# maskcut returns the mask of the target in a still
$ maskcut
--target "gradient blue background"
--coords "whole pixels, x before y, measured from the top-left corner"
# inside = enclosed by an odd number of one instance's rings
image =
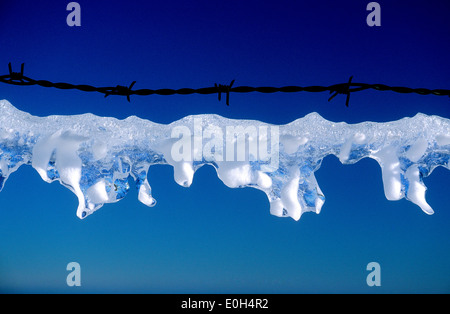
[[[197,172],[192,186],[188,190],[174,183],[172,167],[157,166],[150,168],[149,179],[158,205],[149,209],[137,201],[137,193],[133,188],[123,201],[107,205],[85,220],[76,218],[77,198],[59,183],[46,184],[31,167],[23,166],[9,178],[0,196],[0,292],[64,292],[237,293],[312,293],[316,292],[397,293],[450,293],[450,199],[448,170],[439,167],[424,181],[428,188],[427,197],[436,214],[429,216],[407,200],[392,202],[385,200],[379,165],[373,160],[365,159],[354,165],[342,165],[333,155],[326,158],[316,176],[326,198],[321,214],[306,213],[299,222],[270,216],[266,195],[254,189],[229,189],[218,179],[212,167],[204,167]],[[312,1],[132,1],[80,0],[82,27],[68,27],[66,23],[68,1],[47,1],[1,0],[0,5],[0,74],[7,74],[7,63],[12,61],[15,72],[25,62],[25,74],[36,79],[103,86],[128,85],[136,79],[135,88],[196,88],[228,83],[236,78],[235,86],[328,85],[345,82],[353,74],[355,82],[431,88],[450,88],[450,5],[448,1],[380,1],[382,26],[371,28],[366,23],[368,0]],[[350,108],[345,107],[345,96],[339,96],[329,103],[327,93],[265,94],[231,94],[231,107],[217,101],[217,95],[161,96],[133,97],[129,104],[124,97],[112,96],[105,99],[101,94],[33,87],[20,87],[0,84],[0,99],[7,99],[15,106],[34,115],[93,113],[97,115],[121,118],[134,115],[161,123],[168,123],[191,114],[214,113],[231,118],[255,119],[276,124],[288,123],[315,110],[328,120],[352,123],[364,121],[391,121],[420,112],[450,118],[450,101],[448,97],[411,95],[388,92],[365,91],[351,95]],[[82,287],[68,287],[66,265],[74,260],[81,265]],[[366,265],[373,260],[381,265],[381,287],[368,287]]]

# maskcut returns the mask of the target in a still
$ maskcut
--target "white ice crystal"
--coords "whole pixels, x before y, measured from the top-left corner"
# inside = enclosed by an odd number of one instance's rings
[[[319,213],[325,200],[314,175],[319,168],[324,157],[335,154],[343,164],[352,164],[366,157],[374,158],[381,166],[385,195],[388,200],[398,200],[404,197],[416,204],[427,214],[432,214],[433,210],[425,200],[426,188],[421,178],[428,176],[437,165],[450,169],[450,120],[441,117],[418,114],[414,117],[386,123],[366,122],[352,125],[327,121],[315,112],[286,125],[276,126],[257,121],[228,119],[215,115],[189,116],[167,125],[159,124],[133,116],[123,120],[89,114],[69,116],[36,117],[17,109],[4,99],[0,103],[0,191],[9,176],[23,164],[31,165],[46,182],[58,181],[75,193],[79,201],[77,216],[83,219],[107,203],[115,202],[124,197],[129,189],[128,178],[135,180],[139,199],[144,205],[153,206],[157,203],[152,196],[147,174],[150,166],[157,164],[168,164],[174,167],[174,178],[177,183],[187,187],[191,185],[195,171],[205,164],[214,166],[219,178],[229,187],[254,187],[265,192],[270,202],[270,214],[282,217],[289,216],[298,221],[304,212],[313,211]]]

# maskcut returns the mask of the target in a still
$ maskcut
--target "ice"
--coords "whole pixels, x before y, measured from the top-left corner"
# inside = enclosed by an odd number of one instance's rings
[[[374,154],[373,153],[373,158],[377,160],[381,166],[383,183],[384,187],[385,195],[388,200],[398,200],[403,197],[402,193],[401,172],[400,163],[399,159],[397,155],[397,147],[393,145],[385,148]]]
[[[36,117],[17,109],[4,99],[0,103],[0,191],[10,175],[22,165],[31,165],[47,183],[58,181],[73,192],[80,202],[76,213],[79,218],[85,218],[106,204],[116,202],[125,197],[130,188],[129,179],[135,180],[139,201],[148,206],[155,206],[156,201],[153,197],[147,174],[151,166],[161,164],[172,165],[174,172],[174,180],[181,186],[188,187],[193,183],[195,172],[205,164],[214,167],[220,180],[229,188],[250,187],[262,190],[267,196],[270,203],[270,214],[281,217],[290,217],[298,221],[304,212],[320,213],[325,199],[316,179],[315,174],[326,156],[334,155],[344,164],[353,164],[364,158],[372,158],[380,164],[385,195],[388,200],[398,200],[405,198],[417,205],[427,214],[432,214],[433,210],[425,199],[426,188],[422,180],[438,166],[450,169],[450,120],[442,117],[419,114],[413,117],[385,123],[364,122],[358,124],[336,123],[325,120],[318,113],[312,113],[289,124],[277,126],[258,121],[229,119],[215,115],[203,115],[189,116],[167,125],[159,124],[133,116],[123,120],[89,114],[69,116]],[[361,177],[362,183],[369,178]]]

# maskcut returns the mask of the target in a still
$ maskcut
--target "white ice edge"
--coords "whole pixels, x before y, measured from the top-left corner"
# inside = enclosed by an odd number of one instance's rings
[[[174,178],[177,183],[187,187],[192,184],[195,171],[205,164],[213,165],[219,178],[229,187],[252,187],[265,191],[270,203],[270,214],[299,220],[303,213],[310,211],[320,213],[325,200],[314,174],[320,167],[324,156],[335,155],[344,164],[351,164],[367,157],[375,159],[380,165],[385,194],[388,200],[397,200],[405,198],[416,204],[427,214],[432,214],[433,210],[425,199],[426,188],[422,180],[438,166],[450,169],[450,120],[442,117],[419,114],[413,117],[385,123],[365,122],[357,124],[336,123],[325,120],[318,113],[312,113],[289,124],[277,126],[257,121],[228,119],[217,115],[203,115],[189,116],[167,125],[159,124],[133,116],[123,120],[89,114],[69,116],[36,117],[17,109],[5,100],[0,100],[0,191],[9,176],[23,164],[31,165],[46,182],[58,181],[69,189],[78,197],[77,217],[85,218],[107,203],[116,202],[125,196],[129,188],[128,178],[135,180],[139,199],[144,205],[153,206],[157,203],[152,195],[147,175],[149,167],[156,164],[170,164],[174,170]]]

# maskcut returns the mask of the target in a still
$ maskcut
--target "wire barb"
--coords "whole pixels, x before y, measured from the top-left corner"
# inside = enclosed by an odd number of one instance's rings
[[[327,100],[330,101],[338,94],[343,94],[347,95],[346,100],[346,107],[349,107],[350,93],[352,92],[350,89],[353,76],[351,76],[347,84],[338,84],[338,85],[334,90],[330,90],[330,94],[334,91],[335,93]]]
[[[12,66],[11,61],[8,65],[9,73],[8,83],[25,83],[24,80],[24,74],[23,76],[24,70],[24,63],[21,64],[21,71],[19,72],[13,72],[12,70]]]
[[[221,93],[224,92],[226,93],[226,105],[229,106],[229,94],[233,85],[235,81],[236,80],[232,80],[230,84],[228,85],[216,84],[215,82],[215,88],[217,89],[218,95],[218,100],[221,101]]]
[[[109,96],[110,95],[117,95],[126,96],[129,103],[130,101],[130,95],[134,94],[133,93],[132,88],[136,82],[137,81],[133,81],[129,87],[117,85],[115,88],[110,88],[105,91],[105,98]]]

